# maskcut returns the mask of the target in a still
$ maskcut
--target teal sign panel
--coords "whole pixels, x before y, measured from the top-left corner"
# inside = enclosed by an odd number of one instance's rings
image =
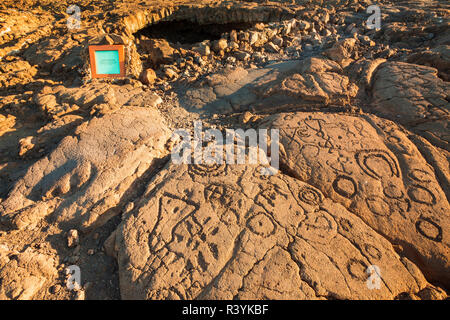
[[[120,69],[119,52],[116,50],[109,51],[95,51],[96,71],[97,74],[121,74]]]

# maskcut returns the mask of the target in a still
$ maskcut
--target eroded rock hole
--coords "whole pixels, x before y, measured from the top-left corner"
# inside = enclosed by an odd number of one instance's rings
[[[174,21],[160,22],[142,29],[135,34],[136,37],[140,39],[163,39],[173,44],[190,45],[208,40],[212,41],[221,39],[220,38],[225,34],[229,33],[234,30],[238,31],[247,30],[253,27],[256,23],[239,23],[217,24],[200,24],[186,20],[179,21]]]
[[[235,30],[237,34],[245,31],[254,27],[255,23],[204,24],[195,23],[185,20],[180,21],[162,22],[147,27],[137,32],[135,35],[138,51],[145,67],[157,70],[162,65],[170,65],[182,58],[199,56],[202,57],[208,56],[213,53],[220,54],[220,50],[225,50],[226,48],[217,49],[217,44],[222,38],[228,46],[231,31]],[[175,75],[171,75],[169,70],[165,76],[170,79]]]

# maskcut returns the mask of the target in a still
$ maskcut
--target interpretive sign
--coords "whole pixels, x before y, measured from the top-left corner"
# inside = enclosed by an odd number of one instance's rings
[[[93,46],[89,46],[89,50],[91,69],[92,78],[116,78],[125,77],[125,54],[123,45],[95,45]]]

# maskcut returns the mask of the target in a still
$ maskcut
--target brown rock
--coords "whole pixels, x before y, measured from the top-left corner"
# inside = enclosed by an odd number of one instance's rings
[[[435,48],[418,53],[413,54],[409,56],[407,62],[417,64],[423,65],[436,68],[439,72],[439,76],[445,81],[450,81],[450,45],[442,45]]]
[[[170,165],[167,170],[156,177],[138,203],[134,213],[127,214],[117,233],[118,256],[121,294],[124,299],[229,299],[282,299],[288,297],[292,299],[316,299],[327,297],[345,299],[357,296],[362,299],[391,299],[404,292],[417,292],[424,288],[427,284],[417,267],[410,273],[407,268],[413,268],[413,264],[406,266],[393,249],[390,243],[347,209],[325,197],[320,191],[307,184],[283,174],[262,177],[258,167],[225,165]],[[378,264],[383,276],[379,290],[369,290],[367,267]]]
[[[312,113],[298,113],[272,116],[271,126],[280,129],[281,143],[284,149],[282,162],[293,175],[304,181],[308,181],[330,197],[364,220],[368,225],[394,243],[401,243],[405,255],[420,266],[422,271],[430,278],[448,285],[450,265],[448,259],[443,258],[450,254],[448,247],[449,240],[444,230],[449,229],[450,219],[450,206],[433,170],[416,147],[399,127],[389,121],[372,116],[357,117],[332,114]]]
[[[157,77],[155,72],[153,69],[149,68],[145,70],[141,73],[140,80],[145,84],[150,85],[154,84],[155,81]]]
[[[356,42],[356,38],[348,38],[335,43],[335,45],[331,48],[324,52],[329,58],[337,62],[343,66],[343,67],[348,64],[348,60],[352,55]]]
[[[389,118],[400,123],[408,126],[425,137],[433,144],[450,152],[450,136],[448,132],[449,123],[448,114],[450,111],[450,106],[448,102],[448,92],[450,92],[450,84],[444,81],[437,76],[437,70],[434,68],[399,62],[388,62],[380,65],[376,72],[373,88],[373,100],[372,105],[374,109]]]
[[[300,72],[286,77],[278,84],[271,83],[267,89],[265,96],[282,95],[287,95],[297,97],[306,102],[319,102],[325,105],[333,104],[342,105],[349,103],[351,98],[357,95],[357,87],[349,81],[347,76],[339,74],[341,70],[340,66],[329,60],[315,58],[311,58],[300,62],[294,71]]]
[[[23,156],[30,150],[34,148],[36,141],[35,137],[31,136],[24,138],[19,141],[19,147],[20,145],[19,152],[19,156]]]
[[[118,206],[122,197],[134,180],[141,176],[153,163],[156,159],[167,153],[164,146],[169,136],[169,132],[158,112],[154,108],[124,107],[115,112],[89,121],[78,127],[74,136],[66,136],[51,154],[33,164],[23,178],[17,181],[10,194],[2,203],[0,209],[0,217],[4,223],[20,229],[33,225],[52,212],[58,221],[71,221],[72,225],[80,226],[82,230],[101,225],[120,212]],[[40,193],[40,197],[28,197],[32,193]],[[31,200],[37,198],[46,200],[38,202]]]
[[[2,280],[0,283],[0,299],[5,300],[29,300],[39,296],[42,300],[44,287],[50,287],[52,282],[57,276],[53,258],[35,251],[29,248],[22,252],[18,252],[13,250],[9,250],[6,246],[0,245],[0,277]]]
[[[155,68],[163,64],[168,64],[172,63],[174,58],[173,55],[175,51],[166,40],[160,39],[150,39],[148,40],[142,40],[141,45],[146,52],[148,52],[151,62]]]
[[[228,48],[228,41],[225,39],[218,39],[220,40],[215,41],[213,45],[213,51],[217,53],[223,51]]]
[[[79,238],[78,231],[74,229],[70,229],[67,236],[67,246],[70,248],[77,246],[79,243]]]

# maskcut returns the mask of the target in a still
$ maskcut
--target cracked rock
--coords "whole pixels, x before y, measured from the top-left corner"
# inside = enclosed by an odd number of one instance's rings
[[[427,283],[419,269],[410,262],[406,264],[397,254],[390,243],[355,214],[330,199],[311,185],[283,174],[261,177],[259,168],[254,166],[202,165],[171,165],[150,184],[133,212],[126,215],[115,236],[122,299],[313,299],[328,298],[391,299],[404,292],[418,292],[426,287]],[[367,268],[372,265],[378,265],[382,271],[380,290],[367,290],[369,275]]]
[[[132,183],[151,167],[155,159],[162,158],[167,153],[164,146],[169,137],[169,131],[156,110],[150,108],[132,107],[124,107],[116,112],[87,122],[78,127],[74,135],[65,137],[54,151],[31,166],[23,178],[15,184],[8,198],[1,203],[0,216],[3,223],[20,229],[33,226],[50,213],[58,222],[73,225],[79,224],[83,230],[103,224],[112,217],[120,213],[120,205],[123,196],[131,191]]]
[[[446,235],[450,222],[450,206],[434,172],[417,148],[397,125],[389,121],[372,116],[359,117],[343,115],[316,113],[278,114],[267,119],[269,127],[280,129],[280,141],[284,151],[280,160],[292,175],[315,186],[333,200],[340,203],[379,233],[385,236],[393,243],[401,245],[406,256],[420,266],[421,270],[430,278],[448,284],[450,280],[448,276],[450,265],[446,258],[449,254],[449,240]]]

